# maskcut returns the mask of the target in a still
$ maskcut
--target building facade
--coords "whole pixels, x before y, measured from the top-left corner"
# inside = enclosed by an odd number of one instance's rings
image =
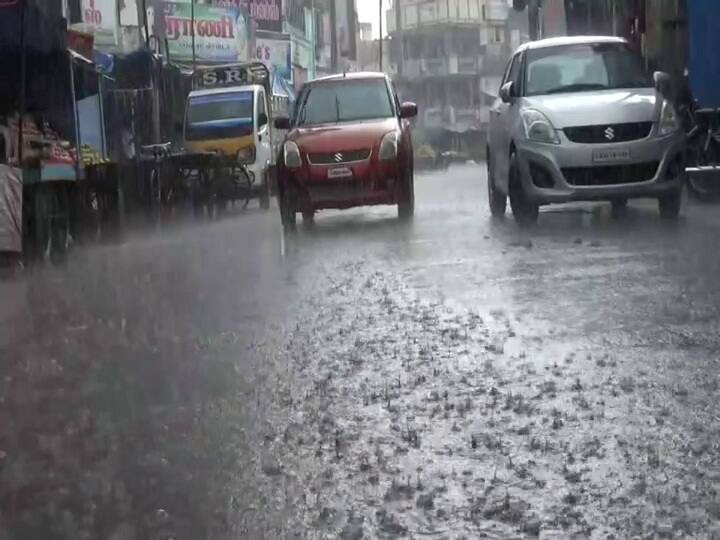
[[[402,98],[417,102],[419,107],[418,131],[440,149],[459,151],[473,156],[484,150],[484,139],[489,119],[490,108],[498,93],[502,74],[511,51],[522,42],[526,34],[526,18],[516,17],[520,24],[513,26],[512,22],[517,15],[506,0],[396,0],[394,6],[387,14],[387,26],[392,44],[390,58],[386,71],[393,74]]]

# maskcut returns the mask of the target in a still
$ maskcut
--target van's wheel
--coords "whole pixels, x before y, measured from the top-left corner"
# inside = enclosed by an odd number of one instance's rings
[[[414,173],[412,164],[410,163],[406,165],[406,170],[401,180],[399,201],[398,202],[398,215],[400,219],[405,220],[411,219],[414,214],[415,205],[414,186]]]
[[[676,190],[670,194],[660,197],[658,201],[661,220],[668,222],[675,222],[678,220],[682,201],[682,190]]]
[[[522,227],[532,226],[537,222],[540,208],[529,199],[522,184],[521,175],[517,156],[514,151],[510,156],[509,171],[509,176],[508,180],[510,205],[516,222]]]
[[[613,199],[611,202],[611,215],[613,219],[618,220],[624,218],[627,214],[628,199],[623,198]]]
[[[488,151],[487,166],[487,180],[488,198],[491,215],[495,218],[501,218],[505,215],[507,204],[507,196],[498,190],[495,184],[490,154]]]

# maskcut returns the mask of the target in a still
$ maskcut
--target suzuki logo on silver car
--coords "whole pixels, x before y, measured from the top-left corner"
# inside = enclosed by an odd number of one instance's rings
[[[610,141],[614,140],[615,137],[615,133],[613,128],[612,127],[608,127],[604,132],[606,139]]]
[[[343,154],[341,153],[336,153],[334,156],[335,161],[339,163],[343,161]]]

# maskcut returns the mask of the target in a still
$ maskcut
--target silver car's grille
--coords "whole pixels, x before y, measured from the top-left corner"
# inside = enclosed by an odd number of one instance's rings
[[[592,144],[625,142],[642,139],[648,137],[652,128],[652,122],[636,122],[632,123],[610,124],[599,125],[568,127],[563,130],[568,139],[573,142],[578,143]]]
[[[562,173],[568,183],[575,186],[601,186],[643,182],[651,180],[655,177],[659,166],[659,162],[647,162],[634,164],[605,166],[563,168]]]
[[[332,153],[309,153],[308,158],[310,163],[318,165],[330,165],[363,161],[367,160],[370,157],[371,149],[362,149],[360,150],[355,150],[343,151]]]

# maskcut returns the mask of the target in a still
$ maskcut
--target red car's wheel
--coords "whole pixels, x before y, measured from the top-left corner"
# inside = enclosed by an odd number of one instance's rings
[[[400,219],[409,219],[413,217],[415,204],[414,189],[414,177],[412,164],[406,165],[404,173],[401,180],[399,201],[398,202],[398,214]]]
[[[296,210],[293,197],[287,188],[279,189],[278,198],[279,207],[283,229],[288,232],[296,230]]]

